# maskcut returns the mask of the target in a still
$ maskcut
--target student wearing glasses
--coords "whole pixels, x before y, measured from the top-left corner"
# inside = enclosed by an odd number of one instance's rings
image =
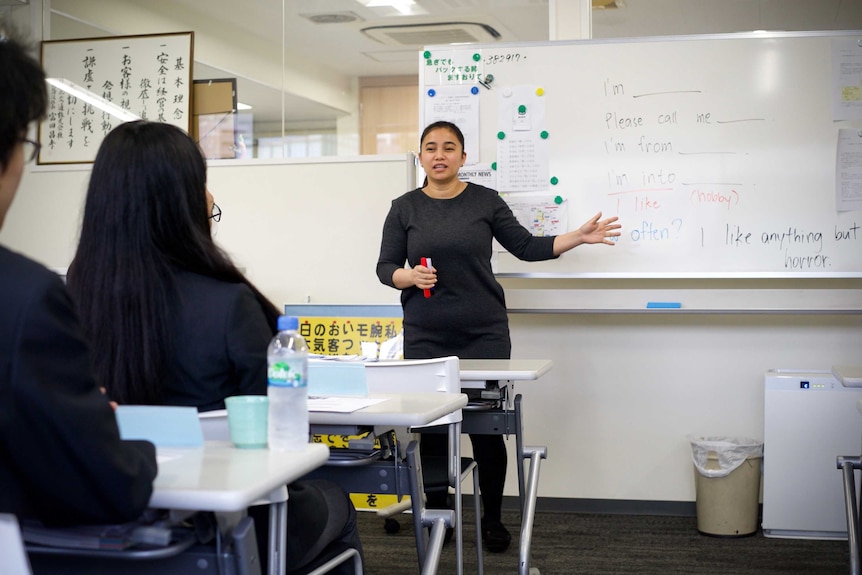
[[[69,289],[78,308],[85,334],[99,352],[94,359],[94,368],[105,384],[109,397],[119,403],[190,405],[205,411],[223,409],[226,396],[266,393],[266,348],[273,334],[279,312],[243,275],[211,238],[211,223],[221,219],[221,212],[206,187],[206,164],[198,148],[185,132],[171,125],[140,121],[121,124],[105,137],[95,160],[86,198],[79,244],[68,274]]]
[[[105,383],[109,397],[121,404],[156,404],[193,406],[203,411],[223,408],[226,396],[266,394],[266,349],[273,336],[279,311],[250,283],[212,239],[211,226],[222,214],[206,187],[206,162],[199,148],[186,132],[170,124],[136,121],[119,125],[104,138],[96,157],[88,187],[79,244],[68,274],[69,288],[81,317],[85,334],[95,348],[94,369]],[[305,572],[327,557],[329,549],[346,545],[361,551],[353,506],[343,489],[329,482],[301,481],[288,486],[290,503],[287,558],[290,574]],[[258,545],[264,549],[268,514],[261,505],[250,510],[255,517]],[[354,566],[348,561],[332,573],[351,574]]]
[[[121,441],[114,413],[90,368],[91,352],[82,334],[76,313],[62,280],[53,272],[19,254],[0,246],[0,512],[38,520],[51,526],[90,523],[119,523],[134,520],[147,508],[157,470],[154,446],[147,442]],[[22,44],[0,31],[0,224],[1,228],[22,178],[25,164],[37,158],[39,144],[27,137],[28,125],[44,116],[47,99],[44,73]]]

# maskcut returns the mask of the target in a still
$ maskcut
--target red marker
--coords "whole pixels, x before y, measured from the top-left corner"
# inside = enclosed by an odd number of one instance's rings
[[[431,258],[421,257],[420,264],[430,269],[432,268]],[[424,289],[423,292],[425,298],[430,298],[432,294],[432,289]]]

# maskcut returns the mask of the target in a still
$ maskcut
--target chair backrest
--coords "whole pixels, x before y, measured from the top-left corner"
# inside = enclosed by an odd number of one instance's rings
[[[25,549],[16,515],[0,513],[0,573],[7,575],[31,575],[32,571]]]
[[[366,363],[366,378],[369,393],[393,393],[426,392],[461,393],[459,357],[454,356],[417,360],[383,361]],[[462,413],[458,411],[437,420],[429,425],[438,425],[461,421]]]

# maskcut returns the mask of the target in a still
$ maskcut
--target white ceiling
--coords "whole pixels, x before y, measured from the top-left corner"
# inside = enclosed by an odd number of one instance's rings
[[[113,6],[124,3],[164,14],[177,14],[194,23],[196,38],[202,27],[232,31],[247,44],[236,48],[248,49],[251,44],[271,54],[279,52],[283,37],[286,61],[351,77],[417,75],[417,52],[426,44],[446,43],[418,35],[415,25],[433,24],[435,28],[476,33],[490,26],[500,35],[496,40],[486,35],[475,36],[481,42],[527,42],[548,40],[548,0],[414,0],[424,14],[403,16],[391,8],[368,8],[356,0],[153,0],[112,0]],[[604,38],[742,32],[757,30],[819,30],[862,29],[862,0],[617,0],[623,7],[616,9],[593,10],[593,38]],[[118,19],[106,24],[76,13],[77,0],[53,0],[52,38],[129,33],[131,23]],[[253,101],[267,99],[272,113],[281,114],[281,100],[272,82],[258,82],[229,70],[230,74],[239,75],[239,99],[256,106],[256,115],[266,107]],[[334,121],[343,112],[293,93],[286,101],[288,120]],[[396,26],[421,43],[393,45],[375,40],[363,29]],[[216,62],[196,63],[196,78],[226,77]],[[344,23],[314,23],[309,17],[323,15],[338,15],[356,18]],[[223,39],[229,47],[234,40],[229,36]],[[448,23],[463,23],[455,26],[442,26]]]
[[[499,42],[548,41],[548,0],[416,0],[417,6],[428,14],[403,16],[392,8],[367,8],[356,0],[285,0],[285,43],[289,53],[300,55],[345,74],[360,76],[379,76],[416,73],[416,52],[425,44],[401,45],[384,45],[369,37],[362,29],[384,26],[405,27],[411,25],[454,22],[480,23],[491,26],[500,34]],[[862,0],[623,0],[624,8],[593,11],[593,38],[599,38],[740,32],[759,30],[819,30],[862,29]],[[234,25],[277,44],[281,41],[281,0],[250,0],[238,12],[236,0],[172,0],[177,4],[211,15],[221,14]],[[345,23],[317,24],[309,20],[308,15],[354,15],[360,19]]]

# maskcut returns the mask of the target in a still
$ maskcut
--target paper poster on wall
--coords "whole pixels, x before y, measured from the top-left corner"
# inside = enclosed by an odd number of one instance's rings
[[[496,173],[492,168],[490,164],[484,163],[480,163],[462,167],[458,173],[458,177],[461,181],[470,182],[487,187],[492,189],[496,189]]]
[[[862,49],[855,38],[836,38],[831,41],[832,50],[833,112],[833,121],[846,120],[862,118]]]
[[[427,90],[425,97],[423,128],[437,121],[446,121],[454,123],[462,131],[465,140],[466,164],[473,164],[479,162],[479,106],[480,100],[469,86],[442,86]]]
[[[836,170],[836,204],[838,212],[862,210],[862,137],[859,130],[841,129],[838,135]]]
[[[546,118],[544,91],[536,86],[504,87],[500,90],[498,100],[497,163],[499,191],[510,192],[543,191],[548,189],[549,161],[548,132],[545,126]]]
[[[441,51],[426,51],[420,54],[420,68],[425,77],[425,86],[452,85],[460,85],[475,86],[482,77],[483,65],[479,56],[480,51],[473,52],[445,50]]]
[[[517,194],[501,194],[516,218],[533,236],[542,237],[559,235],[568,231],[568,202],[560,196],[530,193],[521,193]],[[494,254],[507,251],[495,238],[491,249]],[[496,254],[492,258],[492,269],[496,262]]]
[[[568,227],[568,201],[558,196],[543,194],[504,194],[503,197],[520,223],[530,231],[532,235],[540,237],[558,235],[566,232]]]

